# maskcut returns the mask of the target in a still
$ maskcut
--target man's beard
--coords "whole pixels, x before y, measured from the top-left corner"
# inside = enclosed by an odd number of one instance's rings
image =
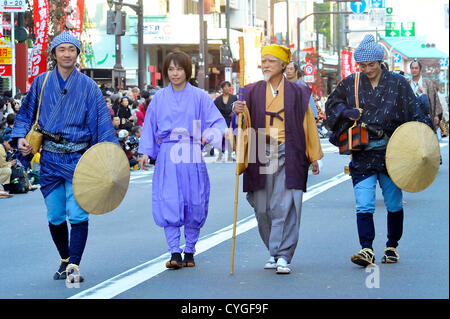
[[[263,75],[264,79],[266,82],[270,80],[273,75],[273,73],[268,73],[264,72]]]

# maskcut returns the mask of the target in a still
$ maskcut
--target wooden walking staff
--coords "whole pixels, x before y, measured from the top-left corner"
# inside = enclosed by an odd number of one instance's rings
[[[234,219],[232,241],[231,269],[231,275],[235,274],[234,273],[234,258],[236,235],[237,211],[238,200],[239,186],[239,176],[241,172],[239,170],[239,161],[243,158],[240,153],[242,143],[241,139],[242,129],[242,112],[238,116],[238,130],[237,134],[236,157],[236,179],[235,196],[234,215]],[[240,101],[244,101],[244,88],[245,76],[244,71],[245,71],[244,48],[244,38],[239,36],[240,56],[240,84],[239,93],[238,97]]]

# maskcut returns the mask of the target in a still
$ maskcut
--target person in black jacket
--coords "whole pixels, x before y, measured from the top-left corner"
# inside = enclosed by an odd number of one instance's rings
[[[222,94],[215,99],[214,102],[224,118],[226,122],[228,127],[230,127],[231,118],[232,114],[232,104],[237,101],[237,97],[231,93],[231,83],[227,81],[223,81],[221,84]],[[222,150],[219,154],[218,161],[221,161],[223,153],[225,150],[224,145],[225,147],[225,136],[222,143]],[[228,157],[228,161],[231,161],[231,148],[229,147]]]

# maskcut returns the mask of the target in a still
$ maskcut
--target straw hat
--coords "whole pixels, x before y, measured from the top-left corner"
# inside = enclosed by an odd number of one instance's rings
[[[436,136],[431,128],[425,124],[418,122],[407,122],[397,128],[390,139],[386,151],[386,166],[389,175],[397,187],[408,192],[419,192],[427,188],[433,182],[437,175],[440,164],[440,147]]]
[[[130,169],[129,162],[123,150],[117,144],[110,142],[103,142],[94,145],[86,151],[80,159],[75,170],[73,180],[73,194],[79,206],[89,213],[94,214],[102,214],[107,213],[117,208],[124,198],[128,188],[130,177]]]

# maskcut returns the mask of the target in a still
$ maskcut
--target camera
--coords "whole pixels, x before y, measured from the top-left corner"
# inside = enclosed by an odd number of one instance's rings
[[[139,143],[139,141],[137,137],[135,136],[131,136],[125,141],[125,145],[124,145],[126,150],[133,150],[138,147]]]

